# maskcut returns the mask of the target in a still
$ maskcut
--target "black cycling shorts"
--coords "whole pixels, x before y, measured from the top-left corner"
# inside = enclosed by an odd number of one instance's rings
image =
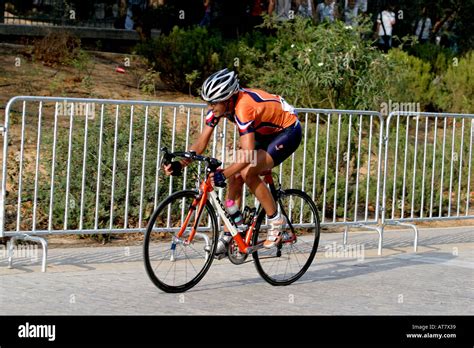
[[[274,162],[274,167],[279,165],[293,153],[297,149],[301,142],[302,138],[302,131],[300,123],[298,119],[294,124],[275,134],[268,136],[258,136],[255,141],[256,142],[255,149],[257,150],[261,149],[270,154]]]

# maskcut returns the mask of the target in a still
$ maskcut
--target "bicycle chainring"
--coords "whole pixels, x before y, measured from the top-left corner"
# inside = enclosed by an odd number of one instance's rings
[[[248,256],[248,254],[241,253],[239,250],[237,243],[232,239],[229,243],[227,248],[227,254],[229,259],[233,264],[238,265],[239,265],[245,262]]]

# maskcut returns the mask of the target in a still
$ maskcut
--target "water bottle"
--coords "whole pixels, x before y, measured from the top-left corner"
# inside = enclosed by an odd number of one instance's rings
[[[235,223],[238,227],[243,223],[242,215],[237,205],[234,200],[227,200],[226,203],[226,207],[227,211]]]

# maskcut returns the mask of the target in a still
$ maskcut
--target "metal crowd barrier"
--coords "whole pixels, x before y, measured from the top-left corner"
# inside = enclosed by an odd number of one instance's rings
[[[472,154],[474,125],[474,114],[463,114],[412,112],[390,112],[386,122],[385,149],[384,162],[383,203],[381,219],[382,228],[387,225],[405,226],[414,229],[414,250],[417,251],[418,229],[413,223],[424,221],[474,219],[473,196]]]
[[[206,104],[49,97],[19,97],[11,98],[7,105],[2,133],[4,137],[0,199],[0,237],[12,237],[9,247],[9,265],[15,240],[26,238],[43,244],[43,268],[45,270],[47,243],[43,236],[62,234],[97,234],[143,232],[148,218],[159,202],[173,192],[185,188],[194,188],[203,171],[200,164],[185,168],[183,177],[176,178],[163,176],[159,167],[160,149],[164,145],[172,150],[187,149],[204,125]],[[344,244],[347,243],[348,229],[365,227],[379,233],[378,253],[382,252],[384,226],[391,224],[407,225],[408,221],[428,218],[417,216],[417,201],[412,199],[417,191],[416,181],[408,181],[407,172],[415,178],[420,169],[410,172],[408,158],[410,147],[392,154],[391,142],[398,144],[401,132],[399,128],[401,114],[397,118],[397,128],[392,128],[394,113],[385,120],[378,112],[346,110],[297,109],[303,132],[303,140],[297,151],[274,171],[283,188],[299,188],[307,192],[315,201],[321,213],[321,226],[344,226]],[[232,154],[238,146],[238,135],[235,127],[224,119],[215,130],[207,152],[214,157],[232,160]],[[458,182],[458,186],[467,196],[467,211],[469,207],[472,150],[472,115],[467,115],[471,123],[469,141],[462,140],[464,148],[469,143],[469,150],[463,150],[459,169],[468,162],[467,183]],[[404,202],[401,215],[393,208],[394,202],[408,197],[411,193],[411,214],[407,218]],[[256,198],[244,187],[242,206],[256,204]],[[410,184],[411,191],[397,189],[397,185],[391,187],[388,178],[403,180],[403,188]],[[447,218],[472,217],[458,204],[456,214]],[[446,120],[449,115],[421,114],[427,117]],[[462,139],[467,138],[468,127],[462,119]],[[404,171],[399,171],[398,158],[404,154]],[[425,130],[424,146],[431,144]],[[411,136],[414,130],[401,128]],[[423,198],[421,206],[426,206],[427,199]],[[419,117],[415,136],[418,137]],[[387,163],[395,159],[394,167]],[[393,193],[387,200],[387,192]]]
[[[310,192],[312,198],[316,203],[321,214],[321,226],[344,226],[343,245],[347,244],[349,228],[362,228],[377,231],[379,238],[379,254],[382,247],[382,230],[378,225],[379,208],[381,197],[381,160],[384,122],[379,112],[369,111],[343,110],[308,109],[297,109],[299,117],[303,124],[303,139],[302,143],[291,159],[284,162],[284,166],[292,166],[290,180],[293,180],[293,159],[299,152],[303,153],[301,189]],[[313,132],[313,137],[307,136]],[[323,175],[318,175],[319,170]]]

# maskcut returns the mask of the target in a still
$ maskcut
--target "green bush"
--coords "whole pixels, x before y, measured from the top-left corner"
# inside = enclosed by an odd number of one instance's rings
[[[384,87],[388,94],[389,99],[394,101],[408,103],[408,102],[419,103],[422,109],[429,104],[432,99],[434,92],[431,88],[431,84],[433,77],[430,71],[431,67],[429,63],[425,62],[418,58],[414,57],[399,49],[391,49],[388,54],[388,59],[390,63],[389,79]]]
[[[461,58],[457,64],[451,64],[444,75],[439,79],[437,87],[437,92],[434,96],[435,103],[438,107],[447,112],[472,113],[474,112],[474,51],[471,51]]]
[[[160,78],[170,87],[183,92],[188,92],[189,86],[186,76],[196,71],[200,72],[200,77],[194,80],[193,89],[201,85],[204,79],[210,74],[225,65],[222,60],[222,54],[224,50],[224,43],[220,36],[209,33],[206,28],[200,27],[196,27],[188,30],[176,27],[175,26],[169,35],[163,35],[151,41],[141,44],[137,48],[137,52],[147,58],[155,70],[160,73]]]
[[[392,49],[387,55],[376,49],[366,37],[371,23],[361,18],[357,27],[349,27],[340,22],[315,26],[309,21],[299,17],[291,21],[276,24],[267,18],[265,25],[271,29],[258,30],[243,36],[238,40],[225,41],[217,34],[200,27],[189,29],[174,28],[170,34],[138,46],[138,52],[146,57],[156,71],[160,73],[160,78],[171,87],[187,93],[196,93],[205,78],[218,69],[229,67],[238,70],[241,85],[265,89],[284,96],[289,102],[300,107],[334,108],[379,110],[382,102],[420,103],[421,110],[433,106],[434,92],[432,82],[450,66],[453,58],[449,50],[431,44],[419,45],[407,48],[417,56],[412,56],[399,49]]]
[[[419,58],[424,61],[431,64],[431,72],[436,75],[440,75],[446,72],[447,68],[452,63],[452,59],[456,56],[450,49],[431,43],[425,43],[423,44],[418,44],[408,48],[407,52],[415,57]]]
[[[244,63],[239,71],[253,85],[282,95],[292,103],[301,107],[346,108],[373,108],[379,104],[378,100],[384,97],[384,89],[372,87],[372,83],[376,82],[379,87],[382,82],[367,77],[367,71],[382,76],[388,65],[383,55],[371,45],[370,41],[363,39],[363,34],[367,31],[368,23],[361,20],[360,26],[353,28],[339,22],[328,25],[313,26],[310,21],[297,17],[295,20],[271,25],[276,29],[275,39],[267,45],[266,51],[258,47],[250,47],[242,41],[240,56],[244,56]]]

